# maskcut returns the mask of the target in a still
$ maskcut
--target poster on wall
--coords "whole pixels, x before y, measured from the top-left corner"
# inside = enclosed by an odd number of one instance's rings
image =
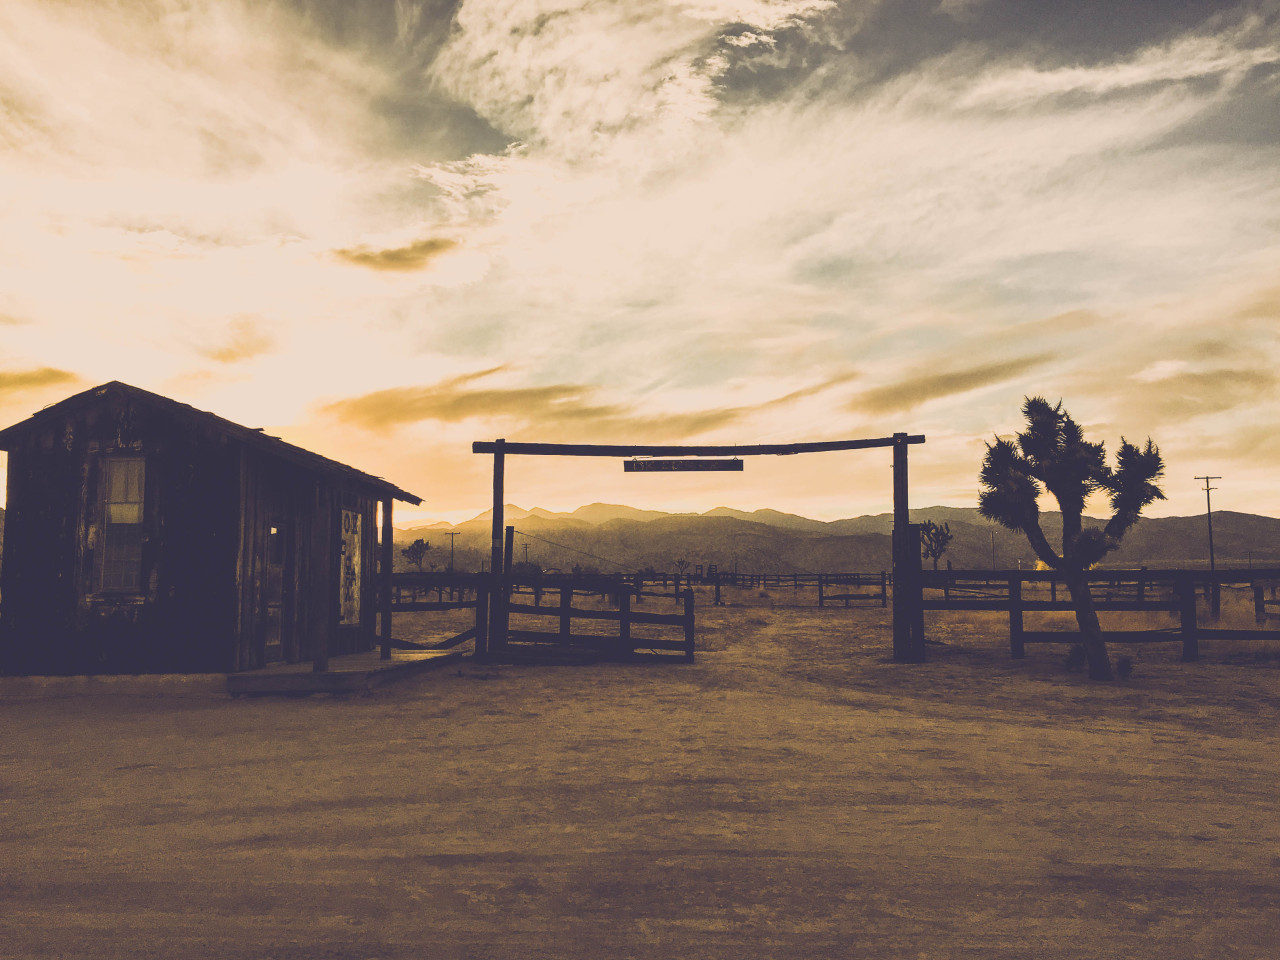
[[[362,581],[361,548],[361,516],[360,512],[342,509],[342,521],[340,602],[340,623],[344,625],[354,625],[360,622],[361,587]]]

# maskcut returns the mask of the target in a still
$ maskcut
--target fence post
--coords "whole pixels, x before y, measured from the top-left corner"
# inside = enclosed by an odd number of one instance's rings
[[[1140,575],[1137,586],[1137,600],[1142,603],[1145,599],[1146,587],[1146,566],[1140,567]]]
[[[1190,573],[1179,574],[1178,585],[1180,608],[1181,630],[1183,641],[1182,662],[1192,662],[1199,660],[1198,631],[1196,613],[1196,588],[1194,575]]]
[[[953,568],[951,560],[947,560],[946,567],[946,576],[943,585],[944,600],[950,601],[950,589],[953,573]]]
[[[1266,620],[1264,590],[1262,583],[1255,581],[1252,585],[1252,589],[1254,601],[1255,622],[1259,625],[1264,625]]]
[[[717,573],[714,580],[714,597],[713,606],[720,606],[724,604],[721,598],[721,583],[719,574]]]
[[[1008,581],[1009,609],[1009,625],[1011,658],[1021,658],[1025,657],[1023,630],[1022,582],[1020,577],[1010,577]]]
[[[642,574],[636,573],[634,580],[634,592],[636,603],[638,604],[643,602],[642,597],[643,593],[644,581]]]
[[[1210,616],[1216,622],[1220,617],[1221,582],[1215,580],[1211,585],[1211,603]]]
[[[487,585],[481,580],[476,583],[475,590],[475,601],[476,605],[475,624],[476,635],[474,656],[477,661],[483,663],[488,662],[489,657],[488,628],[489,608],[488,603],[489,599]]]
[[[694,608],[694,591],[690,589],[684,592],[684,610],[683,615],[684,619],[685,647],[685,662],[694,663],[694,643],[695,631]]]
[[[817,580],[818,598],[818,608],[824,608],[824,579],[823,575],[819,575]]]
[[[635,652],[631,643],[631,623],[630,619],[631,605],[631,593],[620,589],[618,596],[619,624],[619,652],[629,654]]]
[[[562,640],[567,640],[570,635],[571,613],[571,604],[574,591],[571,583],[567,582],[561,585],[559,607],[559,633]]]

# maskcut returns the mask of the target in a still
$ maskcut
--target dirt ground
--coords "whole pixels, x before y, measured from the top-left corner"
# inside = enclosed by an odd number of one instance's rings
[[[1180,664],[1178,643],[1137,647],[1128,682],[1093,686],[1063,668],[1065,647],[1041,646],[1012,662],[999,618],[932,614],[929,664],[892,665],[885,611],[779,607],[776,597],[749,596],[752,606],[700,607],[696,665],[486,666],[464,661],[359,698],[232,699],[168,693],[13,699],[0,702],[0,955],[25,958],[796,958],[1275,958],[1280,950],[1280,644],[1232,648],[1206,641],[1201,663]],[[398,632],[429,632],[406,618]]]

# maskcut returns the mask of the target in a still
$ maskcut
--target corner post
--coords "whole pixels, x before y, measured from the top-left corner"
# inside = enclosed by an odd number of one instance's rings
[[[390,660],[392,653],[392,585],[393,559],[393,528],[392,524],[393,498],[388,497],[382,501],[382,516],[380,572],[380,609],[381,659]]]
[[[892,625],[893,641],[893,659],[898,662],[924,662],[923,635],[916,630],[920,586],[918,552],[911,543],[913,530],[909,522],[908,491],[908,434],[895,432],[893,439],[893,585]]]
[[[506,637],[502,626],[504,622],[503,613],[505,594],[502,588],[504,509],[504,470],[505,464],[504,439],[497,439],[495,443],[493,469],[492,540],[491,545],[488,634],[487,652],[491,654],[500,650],[505,646]]]

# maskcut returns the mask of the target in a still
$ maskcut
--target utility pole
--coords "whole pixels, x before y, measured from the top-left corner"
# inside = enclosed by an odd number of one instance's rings
[[[454,568],[454,539],[459,533],[455,531],[453,532],[447,532],[446,535],[450,537],[450,552],[449,571],[452,572]]]
[[[991,568],[994,572],[996,568],[996,557],[994,539],[994,527],[988,532],[990,533],[991,555]]]
[[[528,556],[529,544],[527,540],[523,543],[524,555],[524,562],[527,569],[528,561]]]
[[[1206,504],[1206,512],[1208,532],[1209,558],[1211,578],[1210,589],[1212,615],[1216,620],[1220,613],[1220,595],[1219,586],[1216,581],[1212,580],[1212,575],[1216,572],[1214,550],[1210,491],[1216,489],[1209,484],[1212,479],[1221,479],[1221,476],[1198,476],[1194,478],[1205,482]]]

